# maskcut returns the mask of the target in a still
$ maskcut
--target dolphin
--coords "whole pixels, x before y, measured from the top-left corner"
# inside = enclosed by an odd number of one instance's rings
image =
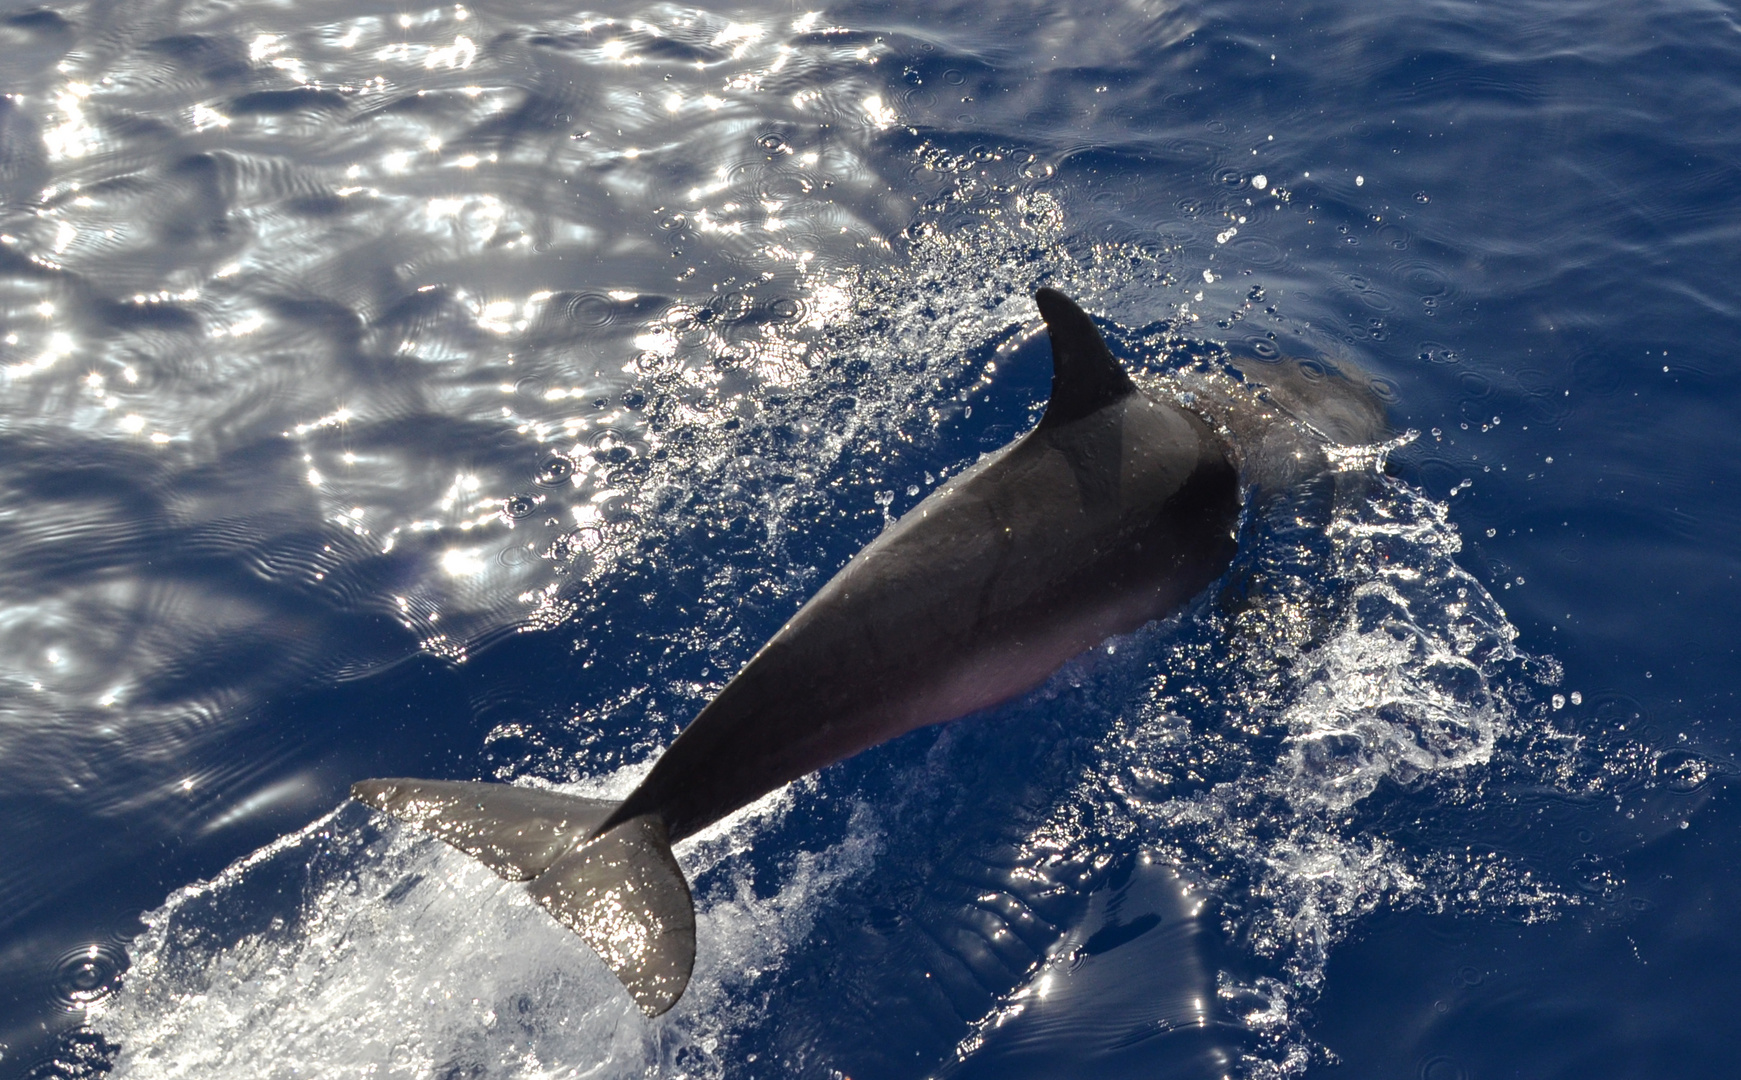
[[[1034,296],[1049,333],[1054,366],[1049,403],[1034,429],[949,480],[864,547],[784,625],[667,748],[638,787],[619,803],[503,784],[393,778],[355,783],[352,797],[430,832],[511,880],[525,880],[534,900],[590,944],[650,1017],[671,1009],[685,989],[693,966],[695,921],[691,894],[670,846],[783,785],[904,733],[1009,701],[1037,688],[1066,661],[1104,641],[1176,612],[1223,575],[1232,561],[1245,499],[1288,489],[1325,466],[1324,443],[1366,441],[1383,428],[1383,408],[1356,388],[1281,367],[1264,394],[1204,379],[1171,394],[1144,393],[1125,372],[1086,313],[1060,292],[1044,287]]]

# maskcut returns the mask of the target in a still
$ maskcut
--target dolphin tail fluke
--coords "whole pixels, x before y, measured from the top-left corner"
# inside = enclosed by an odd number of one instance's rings
[[[688,885],[673,856],[664,823],[653,814],[631,818],[593,837],[617,807],[616,803],[503,784],[393,778],[362,781],[352,786],[352,798],[425,830],[480,861],[506,880],[529,880],[528,891],[540,905],[590,944],[649,1016],[659,1016],[675,1003],[687,985],[694,959],[694,913]]]
[[[627,819],[588,843],[565,854],[527,887],[533,898],[594,948],[648,1016],[658,1016],[672,1007],[684,991],[692,971],[695,949],[695,919],[690,889],[671,851],[665,823],[650,814]]]
[[[503,878],[517,881],[535,878],[605,821],[617,804],[506,784],[394,778],[365,780],[351,786],[354,799],[421,828],[480,861]]]

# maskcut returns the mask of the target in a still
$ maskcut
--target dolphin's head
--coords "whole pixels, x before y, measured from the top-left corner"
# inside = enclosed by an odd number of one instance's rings
[[[1381,441],[1390,433],[1385,405],[1372,388],[1372,379],[1352,362],[1284,357],[1272,363],[1235,355],[1230,363],[1248,383],[1263,387],[1272,401],[1290,416],[1306,424],[1339,445],[1367,445]]]

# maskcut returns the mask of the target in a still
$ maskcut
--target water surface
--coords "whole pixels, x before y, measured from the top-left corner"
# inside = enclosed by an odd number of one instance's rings
[[[0,13],[0,710],[0,1069],[13,1076],[1060,1076],[1633,1076],[1727,1071],[1738,1050],[1720,1003],[1736,996],[1733,680],[1740,492],[1732,367],[1741,176],[1741,20],[1724,4],[1120,4],[1092,13],[1048,3],[570,9],[519,0],[481,6],[72,3]],[[1390,404],[1397,441],[1347,458],[1342,482],[1247,518],[1234,570],[1185,616],[1097,648],[1022,702],[884,746],[769,798],[680,850],[701,909],[697,981],[669,1018],[647,1024],[598,961],[511,887],[444,847],[342,802],[349,782],[372,774],[520,780],[618,794],[820,582],[940,480],[1024,431],[1044,404],[1050,361],[1029,296],[1041,284],[1075,295],[1149,384],[1229,358],[1307,357],[1361,372]]]

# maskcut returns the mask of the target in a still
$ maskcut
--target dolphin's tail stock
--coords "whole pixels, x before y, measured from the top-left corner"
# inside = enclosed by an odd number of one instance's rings
[[[352,785],[351,797],[425,830],[477,859],[506,880],[529,881],[529,894],[558,920],[588,942],[650,1017],[665,1013],[682,995],[692,971],[695,945],[693,904],[688,885],[672,854],[664,822],[652,814],[631,818],[597,833],[617,807],[615,803],[502,784],[394,778],[365,780]]]

